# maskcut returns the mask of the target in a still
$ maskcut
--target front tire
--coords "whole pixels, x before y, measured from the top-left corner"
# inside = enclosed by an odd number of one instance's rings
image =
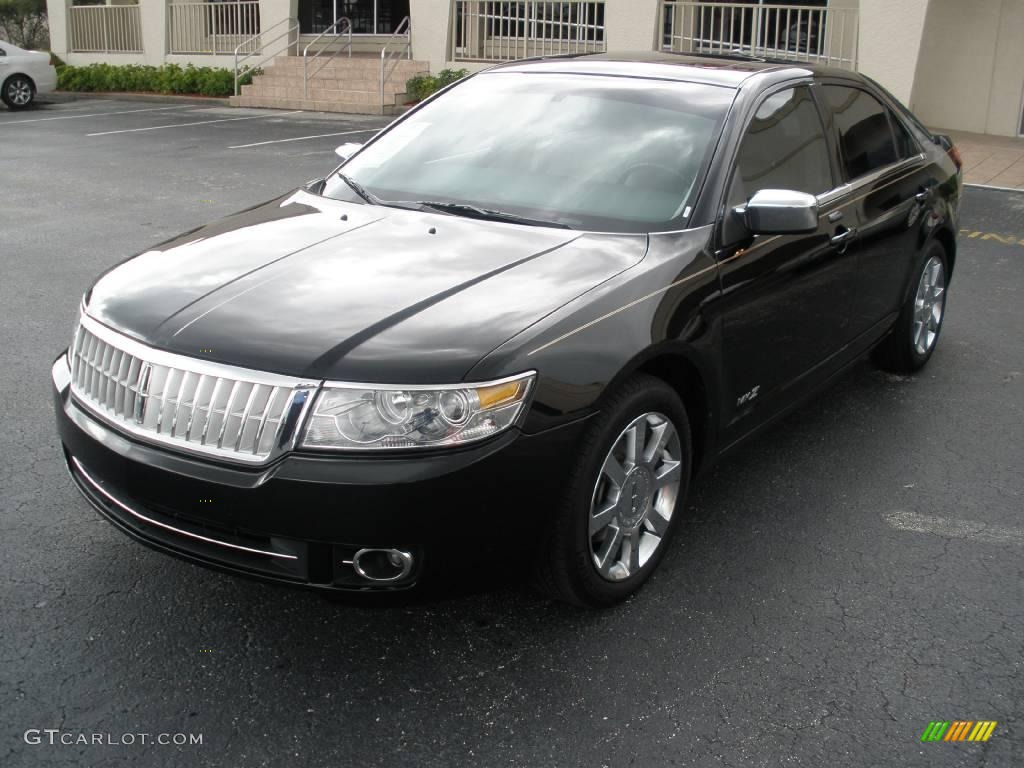
[[[938,340],[945,314],[946,287],[948,280],[948,258],[945,250],[939,242],[932,241],[925,249],[919,262],[912,289],[890,334],[876,347],[873,360],[883,369],[896,373],[913,373],[925,365],[933,353]]]
[[[4,83],[0,92],[0,97],[9,108],[13,110],[24,109],[31,104],[35,96],[35,87],[31,80],[23,75],[11,75]]]
[[[607,607],[635,593],[654,571],[663,556],[685,505],[691,470],[691,436],[686,411],[676,392],[661,380],[645,374],[632,377],[609,398],[582,438],[580,454],[569,478],[567,490],[546,534],[534,581],[540,590],[555,598],[584,607]]]

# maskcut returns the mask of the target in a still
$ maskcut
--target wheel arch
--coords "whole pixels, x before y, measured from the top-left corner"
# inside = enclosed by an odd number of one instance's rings
[[[935,230],[934,239],[942,245],[947,255],[947,282],[953,273],[956,259],[956,238],[953,232],[949,226],[941,226]]]
[[[634,374],[641,373],[651,375],[665,382],[677,392],[686,410],[691,433],[692,470],[695,474],[704,467],[713,454],[711,443],[714,435],[715,421],[712,405],[713,401],[709,395],[712,390],[710,376],[697,355],[687,347],[673,346],[651,347],[633,359],[619,371],[605,389],[600,399],[604,399],[618,388],[620,384]]]

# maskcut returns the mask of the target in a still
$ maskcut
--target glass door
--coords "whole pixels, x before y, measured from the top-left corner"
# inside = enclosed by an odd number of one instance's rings
[[[298,12],[300,25],[300,33],[305,34],[319,34],[331,27],[338,18],[346,17],[351,20],[354,34],[391,34],[409,12],[409,0],[300,0]]]

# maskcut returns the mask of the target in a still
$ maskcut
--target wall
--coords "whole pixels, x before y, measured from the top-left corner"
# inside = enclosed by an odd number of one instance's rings
[[[436,73],[447,66],[450,0],[410,0],[410,17],[413,59],[429,62],[431,71]]]
[[[605,0],[605,21],[607,49],[614,52],[629,51],[651,51],[655,43],[655,31],[658,14],[658,0]]]
[[[878,81],[903,102],[910,104],[916,68],[929,7],[929,0],[860,0],[859,70]]]
[[[969,4],[957,0],[932,0],[911,105],[923,121],[934,126],[1001,135],[1016,135],[1019,129],[1021,97],[1024,80],[1024,0],[973,0]]]

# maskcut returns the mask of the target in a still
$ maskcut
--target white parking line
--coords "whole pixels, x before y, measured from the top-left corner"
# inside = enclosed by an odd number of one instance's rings
[[[899,530],[931,534],[947,538],[960,538],[990,544],[1007,544],[1024,547],[1024,529],[1015,527],[992,525],[983,522],[927,516],[900,510],[883,515],[884,520],[892,527]]]
[[[348,135],[372,132],[376,133],[383,129],[381,128],[356,130],[307,136],[289,138],[277,140],[272,140],[240,145],[228,146],[229,149],[247,148],[260,146],[277,143],[284,143],[319,138]]]
[[[174,124],[101,132],[87,134],[88,137],[92,137],[131,132],[137,132],[186,127],[224,122],[277,117],[302,113],[302,109],[290,112],[232,118],[227,118],[203,121],[181,124]]]
[[[8,125],[39,122],[45,121],[75,119],[82,118],[99,116],[116,115],[146,112],[174,110],[184,110],[195,109],[201,105],[192,105],[190,106],[176,106],[118,111],[98,113],[81,114],[77,114],[63,116],[31,119],[6,122],[0,122],[0,127]]]

